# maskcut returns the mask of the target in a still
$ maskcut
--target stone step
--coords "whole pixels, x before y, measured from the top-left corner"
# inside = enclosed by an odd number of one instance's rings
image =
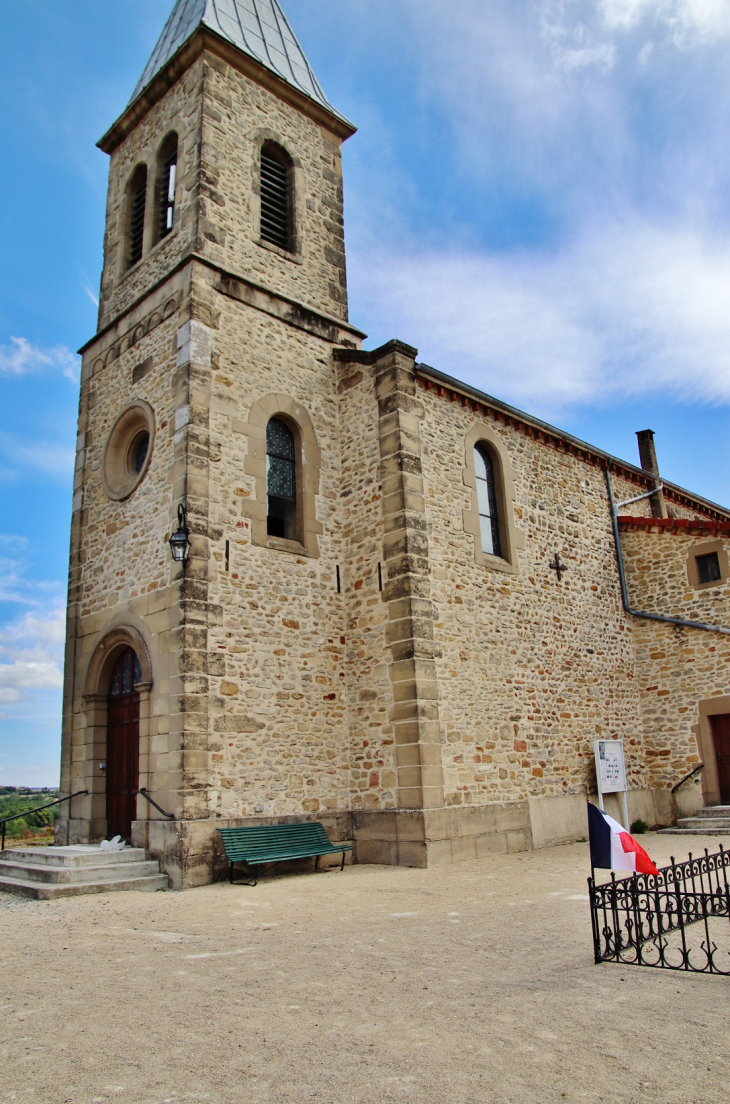
[[[659,830],[659,834],[685,835],[692,836],[722,836],[730,838],[730,829],[702,828],[687,828],[673,827]]]
[[[677,819],[677,828],[686,829],[697,829],[701,830],[714,829],[730,831],[730,817],[705,817],[693,816],[695,817]]]
[[[38,866],[61,867],[66,868],[88,866],[118,866],[125,863],[144,861],[147,857],[143,848],[125,847],[121,852],[102,851],[98,845],[73,845],[71,846],[24,848],[8,848],[1,856],[3,860],[10,855],[13,862],[31,863]]]
[[[125,880],[159,874],[159,865],[157,861],[148,860],[115,864],[90,865],[63,867],[42,865],[24,861],[16,861],[8,857],[13,852],[7,853],[0,859],[0,876],[17,880],[39,882],[47,884],[95,883],[105,881]]]
[[[106,881],[52,884],[41,882],[0,876],[0,890],[40,900],[52,900],[62,897],[74,896],[83,894],[135,890],[152,892],[169,889],[168,877],[162,873],[144,877],[119,879],[115,881]]]
[[[715,806],[708,806],[695,812],[695,816],[702,818],[725,817],[730,818],[730,805],[719,805]]]

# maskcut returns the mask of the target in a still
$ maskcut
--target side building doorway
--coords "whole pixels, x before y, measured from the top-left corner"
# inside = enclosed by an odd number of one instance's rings
[[[139,659],[133,649],[128,648],[119,655],[112,672],[109,688],[107,718],[106,807],[108,839],[117,835],[130,840],[132,822],[136,817],[136,797],[139,786],[140,702],[139,686],[142,681],[142,672]]]
[[[730,714],[710,716],[710,723],[714,748],[720,803],[724,805],[730,805]]]

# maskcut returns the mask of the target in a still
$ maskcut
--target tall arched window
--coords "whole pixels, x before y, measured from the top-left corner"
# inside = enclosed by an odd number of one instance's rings
[[[128,195],[128,244],[127,267],[132,267],[142,258],[144,245],[145,214],[147,183],[147,167],[141,164],[136,170],[129,184]]]
[[[266,241],[288,251],[293,253],[292,238],[292,162],[287,152],[275,143],[267,142],[261,148],[261,222],[260,231],[262,240]]]
[[[294,435],[288,426],[282,421],[273,417],[268,423],[266,433],[267,457],[267,531],[269,535],[290,540],[297,540],[296,452]]]
[[[497,556],[502,556],[493,463],[488,451],[483,445],[477,444],[474,449],[474,458],[482,552]]]
[[[156,232],[157,240],[161,240],[171,232],[175,223],[175,200],[177,176],[178,146],[178,138],[176,134],[171,134],[164,142],[158,154],[157,171],[157,225]]]

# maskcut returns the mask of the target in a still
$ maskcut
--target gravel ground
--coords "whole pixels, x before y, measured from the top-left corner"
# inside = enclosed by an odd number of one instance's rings
[[[121,893],[40,904],[0,894],[0,957],[3,999],[0,1101],[147,1104],[297,1102],[378,1104],[389,1101],[549,1104],[560,1101],[685,1104],[729,1101],[730,979],[593,963],[586,888],[587,844],[574,845],[427,871],[362,866],[335,872],[270,877],[254,888],[222,884],[182,893]],[[728,839],[649,836],[645,845],[659,865]]]

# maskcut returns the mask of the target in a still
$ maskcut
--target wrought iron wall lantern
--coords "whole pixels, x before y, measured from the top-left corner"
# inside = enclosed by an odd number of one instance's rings
[[[189,556],[190,547],[189,532],[186,519],[186,510],[184,505],[180,504],[178,507],[178,516],[179,526],[177,531],[173,533],[169,539],[169,545],[174,562],[182,563],[184,568]]]

